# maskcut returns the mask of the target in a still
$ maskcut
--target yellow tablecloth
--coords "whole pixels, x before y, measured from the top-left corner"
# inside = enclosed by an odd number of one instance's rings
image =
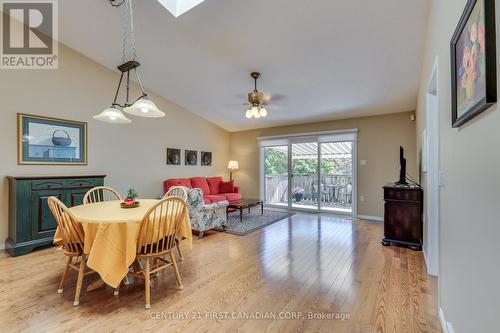
[[[120,208],[120,201],[109,201],[77,206],[68,209],[82,226],[85,234],[84,241],[84,253],[88,255],[87,265],[99,274],[105,283],[116,288],[127,274],[129,267],[136,258],[137,240],[141,222],[146,212],[159,201],[158,200],[146,199],[139,199],[141,205],[136,208],[126,209]],[[192,244],[192,236],[189,215],[186,209],[179,231],[179,239],[184,238],[184,242],[191,248]],[[54,238],[54,243],[59,244],[62,240],[57,229]]]

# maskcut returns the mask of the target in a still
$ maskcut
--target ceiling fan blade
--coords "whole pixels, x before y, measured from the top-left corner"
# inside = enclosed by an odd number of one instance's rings
[[[267,105],[281,101],[283,101],[287,100],[287,96],[286,96],[282,94],[264,94],[263,104]]]

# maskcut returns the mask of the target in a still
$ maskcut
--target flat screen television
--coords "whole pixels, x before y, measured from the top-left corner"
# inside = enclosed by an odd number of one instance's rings
[[[397,186],[409,186],[408,182],[406,180],[406,160],[404,156],[404,150],[402,146],[400,146],[400,152],[399,171],[399,180],[394,184]]]

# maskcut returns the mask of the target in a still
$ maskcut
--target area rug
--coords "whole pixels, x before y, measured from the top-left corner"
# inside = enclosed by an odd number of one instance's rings
[[[260,207],[253,207],[249,213],[246,208],[243,212],[243,221],[240,223],[240,215],[239,211],[234,211],[229,213],[228,220],[223,228],[219,228],[215,230],[241,236],[244,236],[255,231],[294,215],[294,213],[291,213],[265,209],[262,216]]]

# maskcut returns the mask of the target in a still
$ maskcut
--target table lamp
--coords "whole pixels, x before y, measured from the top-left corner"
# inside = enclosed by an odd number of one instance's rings
[[[230,171],[230,180],[234,180],[233,179],[232,175],[234,170],[238,170],[239,168],[238,162],[235,160],[230,160],[227,167]]]

